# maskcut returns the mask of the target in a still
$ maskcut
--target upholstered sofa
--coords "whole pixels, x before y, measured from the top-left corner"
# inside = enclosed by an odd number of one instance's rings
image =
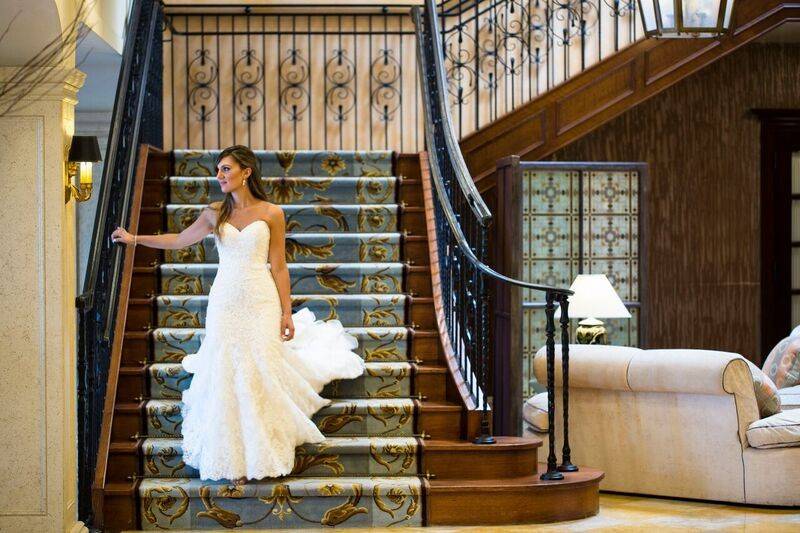
[[[698,499],[770,505],[800,505],[800,447],[757,449],[748,444],[747,429],[759,416],[752,376],[744,358],[733,353],[698,350],[646,350],[614,346],[570,345],[570,392],[569,431],[573,462],[604,470],[603,490]],[[561,406],[561,362],[559,345],[556,351],[556,402],[556,449],[560,460],[562,443]],[[546,359],[544,348],[535,357],[535,376],[540,383],[546,383]],[[526,424],[526,431],[545,440],[544,454],[547,449],[547,435]]]

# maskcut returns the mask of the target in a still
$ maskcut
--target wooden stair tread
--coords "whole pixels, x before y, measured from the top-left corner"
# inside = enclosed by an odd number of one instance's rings
[[[540,478],[540,474],[546,471],[546,463],[539,463],[539,471],[534,475],[510,478],[476,479],[456,480],[449,479],[441,480],[433,479],[429,481],[431,490],[442,491],[461,491],[466,487],[479,488],[483,491],[501,491],[529,487],[542,488],[556,486],[579,486],[598,483],[604,478],[604,472],[587,467],[580,467],[579,472],[564,473],[564,480],[545,481]]]
[[[445,450],[457,452],[481,452],[492,449],[527,449],[534,450],[540,448],[544,442],[541,439],[530,437],[496,436],[496,443],[490,445],[476,444],[471,441],[463,440],[431,439],[427,439],[423,441],[424,448],[429,449]]]

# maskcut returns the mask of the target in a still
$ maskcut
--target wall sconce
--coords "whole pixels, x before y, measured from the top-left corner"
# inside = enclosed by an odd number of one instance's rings
[[[65,188],[65,204],[73,197],[80,202],[88,200],[91,196],[92,190],[92,163],[102,161],[97,136],[73,136],[66,165],[67,173],[67,182]]]

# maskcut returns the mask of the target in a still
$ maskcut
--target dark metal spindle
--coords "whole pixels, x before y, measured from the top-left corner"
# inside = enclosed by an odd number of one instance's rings
[[[563,431],[562,462],[557,469],[562,472],[573,472],[578,471],[578,467],[571,463],[571,453],[568,434],[569,424],[569,348],[570,337],[568,309],[568,296],[563,294],[558,297],[561,312],[560,323],[561,327],[562,369],[562,393]]]
[[[548,430],[549,450],[547,464],[547,471],[540,476],[542,480],[559,480],[564,478],[563,474],[558,471],[555,449],[555,344],[554,336],[555,332],[554,318],[555,312],[555,304],[554,306],[555,294],[549,290],[546,294],[546,349],[547,371],[548,417]]]

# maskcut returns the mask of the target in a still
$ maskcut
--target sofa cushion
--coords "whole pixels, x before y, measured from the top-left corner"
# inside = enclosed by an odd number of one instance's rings
[[[750,425],[747,431],[747,436],[750,446],[757,448],[774,448],[783,447],[800,446],[800,410],[794,409],[781,412],[754,422]]]
[[[760,417],[763,418],[768,417],[780,412],[781,408],[781,399],[778,393],[778,389],[769,377],[750,361],[746,361],[750,369],[753,379],[754,390],[759,411]]]
[[[767,357],[763,365],[763,370],[770,378],[779,389],[793,386],[800,385],[800,337],[796,336],[795,337],[789,336],[779,342],[773,349]]]
[[[542,432],[547,432],[549,427],[548,420],[548,395],[546,391],[533,396],[524,402],[523,409],[523,419],[536,430]]]
[[[800,384],[795,386],[777,390],[781,400],[781,410],[796,409],[800,409]]]

